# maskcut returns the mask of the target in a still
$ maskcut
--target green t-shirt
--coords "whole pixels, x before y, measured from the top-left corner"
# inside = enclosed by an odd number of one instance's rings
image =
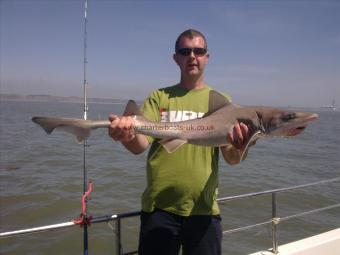
[[[167,153],[163,147],[159,144],[158,139],[147,137],[151,145],[147,161],[147,186],[142,197],[142,210],[146,212],[150,212],[157,208],[183,216],[196,215],[215,215],[219,214],[219,209],[216,201],[218,184],[218,168],[219,150],[218,148],[185,144],[171,154]],[[208,111],[209,99],[209,92],[211,88],[207,86],[201,89],[188,90],[177,85],[154,91],[145,101],[142,108],[143,115],[148,119],[154,121],[170,121],[170,122],[187,120],[201,117]]]

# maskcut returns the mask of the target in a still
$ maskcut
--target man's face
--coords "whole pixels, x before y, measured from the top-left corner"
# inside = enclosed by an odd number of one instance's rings
[[[190,55],[185,56],[178,53],[178,52],[174,54],[174,59],[175,61],[178,65],[180,67],[182,76],[191,77],[196,77],[202,75],[204,71],[205,65],[206,65],[208,61],[209,55],[208,53],[204,54],[205,55],[195,54],[192,50],[190,54]],[[195,37],[191,38],[187,37],[182,37],[180,40],[179,45],[179,49],[187,48],[191,49],[198,48],[205,48],[204,38],[200,37]]]

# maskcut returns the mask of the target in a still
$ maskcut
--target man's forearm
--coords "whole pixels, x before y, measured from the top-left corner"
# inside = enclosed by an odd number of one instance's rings
[[[125,148],[134,154],[139,154],[145,151],[147,148],[149,144],[148,140],[147,139],[144,135],[140,134],[136,134],[134,138],[134,139],[131,140],[127,142],[125,142],[121,141]]]

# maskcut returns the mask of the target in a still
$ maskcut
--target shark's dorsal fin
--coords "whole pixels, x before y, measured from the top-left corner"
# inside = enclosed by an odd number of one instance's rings
[[[225,106],[229,104],[230,104],[230,102],[226,96],[214,90],[210,90],[209,95],[209,106],[208,111],[204,116],[204,117],[208,116],[212,113]]]
[[[138,106],[134,100],[129,100],[126,106],[124,111],[124,115],[142,115]]]

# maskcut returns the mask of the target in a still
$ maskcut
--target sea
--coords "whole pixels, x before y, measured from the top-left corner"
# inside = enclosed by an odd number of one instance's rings
[[[2,100],[0,106],[0,232],[16,230],[71,221],[79,217],[81,210],[81,198],[83,191],[83,165],[84,145],[78,143],[68,134],[57,132],[48,135],[38,126],[31,121],[32,116],[51,116],[83,118],[83,105],[78,103],[8,101]],[[320,118],[309,125],[302,135],[292,138],[276,138],[260,139],[250,151],[245,161],[238,165],[232,167],[220,159],[219,187],[219,198],[288,187],[340,177],[340,112],[318,109],[301,109],[318,113]],[[88,214],[95,217],[140,210],[140,198],[146,184],[145,162],[147,154],[133,155],[125,150],[121,144],[110,139],[105,129],[97,129],[89,139],[86,155],[86,165],[87,179],[92,181],[94,185],[88,203]],[[83,254],[83,227],[76,226],[68,228],[0,239],[0,255],[34,255],[45,254],[52,255]],[[340,182],[338,181],[277,194],[277,217],[284,217],[340,203]],[[271,220],[271,195],[264,195],[220,204],[223,229],[228,230]],[[282,244],[340,227],[340,207],[281,222],[278,226],[278,242]],[[223,254],[241,255],[269,249],[272,245],[271,236],[271,225],[269,224],[238,232],[223,235]],[[89,241],[89,254],[104,255],[115,254],[116,248],[115,238],[116,232],[114,222],[93,224],[88,227]],[[136,250],[138,245],[139,217],[122,220],[122,245],[124,253]],[[110,113],[122,113],[125,104],[101,104],[91,103],[89,107],[88,119],[106,119]]]

